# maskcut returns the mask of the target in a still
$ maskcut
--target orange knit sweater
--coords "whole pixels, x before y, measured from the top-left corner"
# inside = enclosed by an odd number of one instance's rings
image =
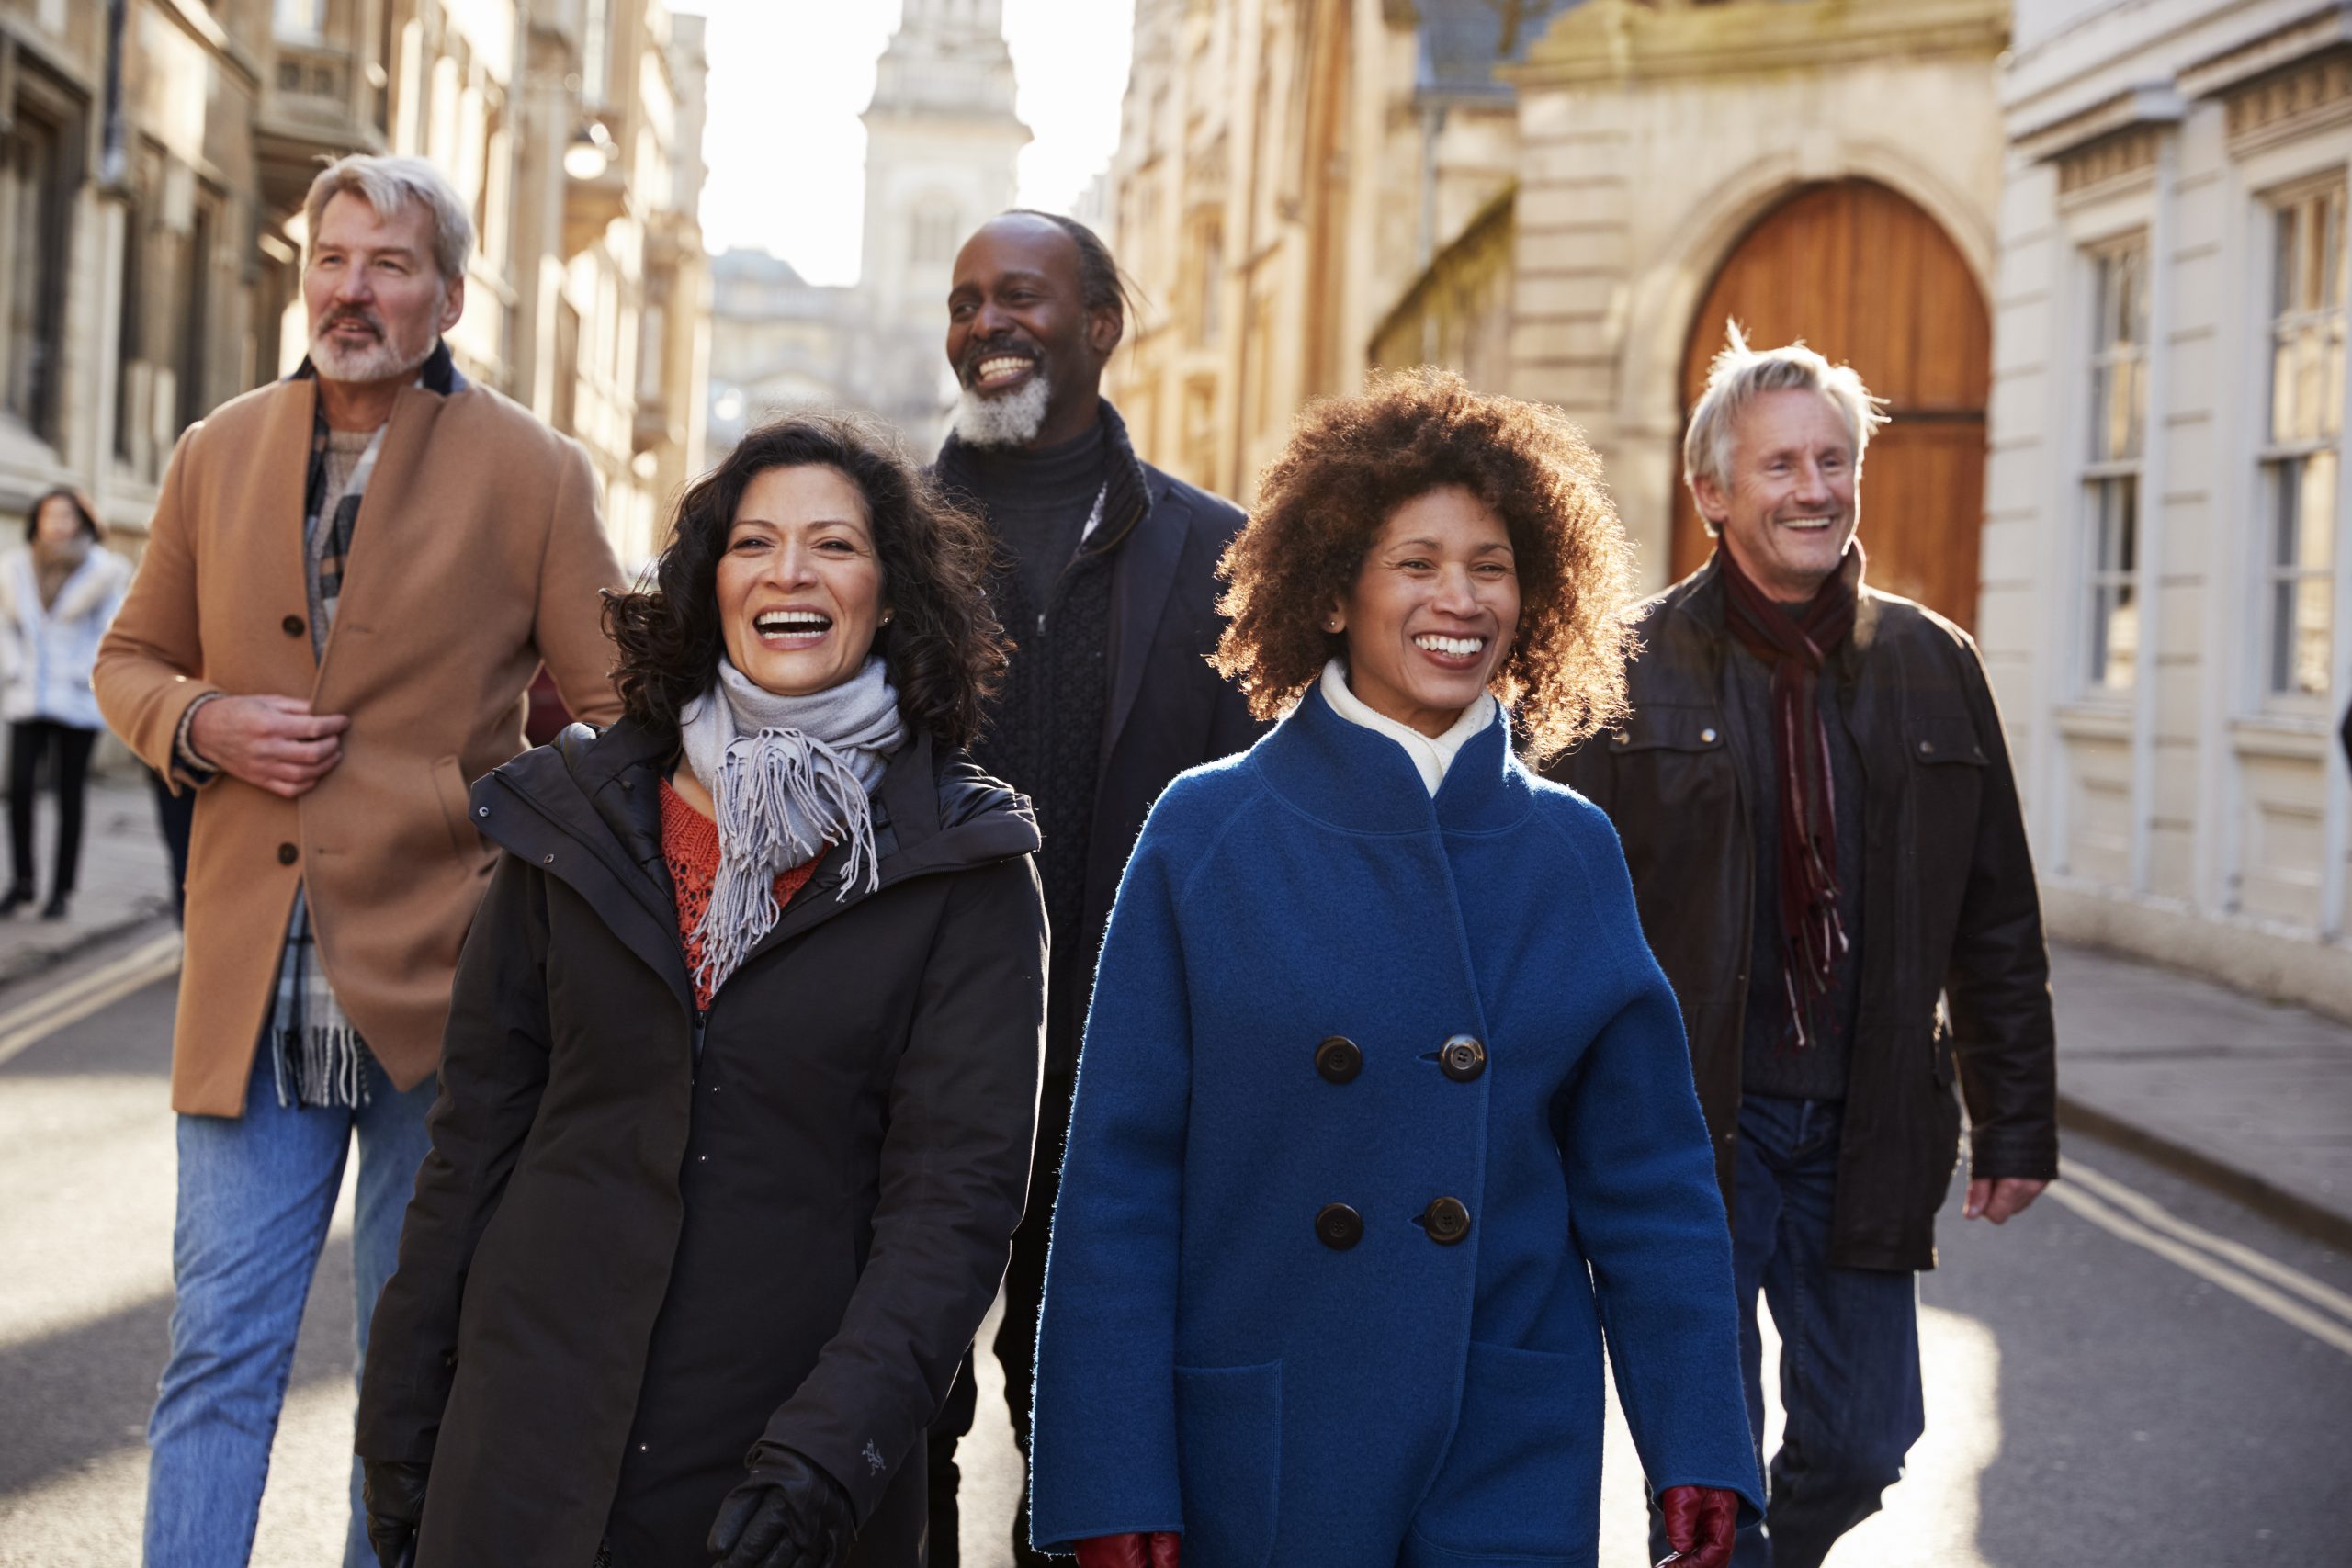
[[[707,1010],[713,993],[700,980],[701,944],[696,932],[707,904],[720,857],[717,824],[688,804],[665,779],[660,792],[662,847],[675,897],[681,939],[690,975],[695,975],[696,1007]],[[815,858],[777,874],[773,886],[778,906],[785,907],[811,876],[819,861]]]

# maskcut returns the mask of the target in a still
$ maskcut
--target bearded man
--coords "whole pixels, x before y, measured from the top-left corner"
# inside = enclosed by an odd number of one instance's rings
[[[985,514],[1001,549],[992,592],[1017,646],[977,760],[1033,799],[1044,844],[1037,861],[1054,939],[1047,999],[1046,1072],[1026,1217],[1012,1240],[1001,1325],[994,1340],[1017,1441],[1026,1454],[1035,1341],[1050,1224],[1091,976],[1118,879],[1152,802],[1178,773],[1247,748],[1260,733],[1240,694],[1206,664],[1218,638],[1216,563],[1245,518],[1238,508],[1141,462],[1099,384],[1124,334],[1127,307],[1117,265],[1098,235],[1069,218],[1012,210],[984,224],[959,251],[948,299],[947,356],[962,389],[935,470],[947,488]],[[931,1438],[932,1568],[954,1568],[958,1560],[956,1446],[973,1420],[974,1393],[968,1361]],[[1015,1562],[1042,1562],[1029,1543],[1024,1494],[1012,1528]]]
[[[176,790],[198,792],[172,1066],[179,1168],[171,1351],[152,1419],[144,1561],[153,1568],[247,1562],[300,1318],[355,1135],[359,1154],[354,1265],[360,1356],[418,1170],[458,952],[492,865],[468,814],[468,784],[522,749],[524,689],[543,660],[574,713],[601,721],[618,716],[600,592],[622,585],[582,448],[459,373],[441,335],[460,319],[473,232],[465,202],[421,159],[352,156],[323,169],[310,189],[303,286],[311,352],[294,377],[227,403],[184,435],[166,473],[139,575],[96,660],[95,693],[108,724]],[[371,1564],[356,1465],[345,1568]]]
[[[1761,1445],[1759,1292],[1781,1331],[1785,1438],[1769,1466],[1767,1518],[1739,1534],[1734,1568],[1817,1568],[1841,1535],[1877,1509],[1923,1427],[1915,1271],[1935,1266],[1934,1227],[1961,1146],[1956,1085],[1968,1108],[1970,1171],[1963,1214],[1999,1224],[2025,1210],[2057,1173],[2053,1027],[2036,882],[1997,713],[1974,643],[1929,609],[1867,586],[1858,530],[1863,450],[1881,416],[1858,375],[1800,344],[1754,351],[1735,332],[1690,418],[1684,443],[1685,480],[1719,548],[1701,570],[1641,607],[1626,717],[1554,769],[1611,815],[1623,840],[1646,936],[1678,995],[1731,1222],[1748,1417]],[[1654,1549],[1679,1545],[1653,1514]]]

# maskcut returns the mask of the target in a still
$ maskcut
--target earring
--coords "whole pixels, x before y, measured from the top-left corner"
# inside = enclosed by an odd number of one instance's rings
[[[885,609],[881,613],[879,619],[881,624],[886,625],[889,624],[893,617],[894,612],[888,609]]]
[[[1336,634],[1341,630],[1341,625],[1339,619],[1335,617],[1326,622],[1327,630]]]

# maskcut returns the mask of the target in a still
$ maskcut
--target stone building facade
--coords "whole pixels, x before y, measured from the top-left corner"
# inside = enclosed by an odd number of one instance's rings
[[[1858,370],[1891,404],[1894,422],[1869,454],[1861,522],[1874,580],[1968,623],[1973,620],[1992,284],[2003,164],[1995,62],[2007,41],[2008,0],[1589,0],[1556,21],[1507,75],[1519,88],[1519,131],[1509,389],[1566,409],[1594,441],[1652,588],[1697,566],[1710,547],[1680,482],[1679,434],[1730,317],[1768,345],[1801,337]]]
[[[177,434],[215,404],[297,364],[305,340],[300,297],[303,195],[321,158],[357,150],[413,153],[435,160],[473,205],[479,237],[468,267],[469,308],[451,342],[468,374],[516,398],[589,446],[623,558],[648,553],[660,493],[698,464],[705,283],[698,227],[701,66],[698,18],[673,19],[659,0],[133,0],[116,7],[60,0],[0,0],[0,518],[12,519],[48,485],[78,483],[134,548]]]
[[[899,24],[877,62],[875,91],[862,117],[866,141],[859,280],[853,286],[812,285],[782,258],[755,251],[731,251],[718,258],[710,391],[713,446],[729,448],[749,424],[795,408],[826,407],[877,413],[898,430],[910,452],[925,457],[937,449],[956,389],[944,358],[946,299],[954,260],[963,242],[981,222],[1015,204],[1018,156],[1032,136],[1015,111],[1016,80],[1002,27],[1002,0],[904,0]]]
[[[1246,500],[1304,400],[1358,385],[1377,339],[1412,343],[1411,360],[1433,357],[1449,341],[1435,332],[1424,345],[1411,292],[1433,262],[1482,220],[1489,236],[1516,181],[1514,95],[1494,68],[1523,52],[1561,0],[1138,0],[1121,141],[1106,182],[1107,239],[1141,289],[1144,308],[1108,380],[1142,451],[1189,479]]]
[[[2334,731],[2352,693],[2352,519],[2346,485],[2347,170],[2352,170],[2352,6],[2301,0],[2022,0],[2000,91],[2007,137],[1981,630],[2021,771],[2053,931],[2146,954],[2352,1018],[2352,942],[2346,942],[2347,883],[2352,883],[2352,787]]]

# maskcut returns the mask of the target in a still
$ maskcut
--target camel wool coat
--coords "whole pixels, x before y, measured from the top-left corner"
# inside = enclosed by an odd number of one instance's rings
[[[96,657],[94,683],[101,713],[137,755],[185,788],[173,751],[183,715],[205,693],[288,695],[349,719],[339,762],[309,793],[290,801],[222,773],[200,785],[187,872],[186,947],[175,1021],[172,1104],[179,1113],[240,1116],[297,889],[306,883],[319,954],[336,998],[397,1088],[408,1089],[435,1072],[458,949],[494,861],[469,818],[469,784],[523,750],[524,691],[543,659],[574,715],[600,724],[618,716],[600,592],[625,581],[603,529],[584,451],[495,391],[459,383],[447,395],[419,384],[399,392],[358,516],[344,590],[322,656],[312,657],[303,558],[304,492],[318,383],[305,373],[235,399],[187,432],[170,461],[136,579]]]

